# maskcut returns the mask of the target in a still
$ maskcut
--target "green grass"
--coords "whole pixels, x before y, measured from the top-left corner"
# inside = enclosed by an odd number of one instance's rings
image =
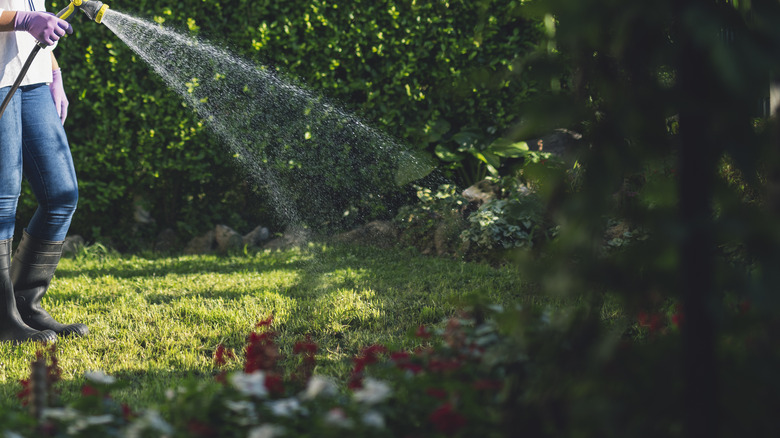
[[[319,345],[317,373],[344,379],[350,370],[350,359],[363,347],[379,342],[401,348],[415,348],[417,341],[408,334],[421,324],[436,325],[458,310],[464,300],[475,294],[490,302],[500,304],[517,303],[533,299],[514,268],[496,269],[483,265],[421,256],[410,250],[313,245],[305,250],[251,253],[229,256],[129,257],[92,250],[62,261],[43,304],[61,322],[85,322],[92,332],[85,338],[58,340],[57,351],[64,378],[60,385],[64,402],[78,397],[85,370],[102,370],[129,383],[113,397],[134,407],[152,406],[164,399],[165,391],[195,377],[210,379],[216,372],[212,357],[218,343],[233,348],[240,357],[247,335],[257,321],[273,314],[281,352],[290,356],[294,343],[309,334]],[[29,376],[29,362],[34,358],[37,345],[0,343],[0,409],[17,405],[18,380]],[[230,369],[239,369],[240,359],[229,364]],[[292,360],[282,363],[293,367]]]

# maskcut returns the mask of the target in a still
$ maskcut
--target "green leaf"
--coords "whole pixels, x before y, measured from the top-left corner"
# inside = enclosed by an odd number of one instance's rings
[[[436,146],[435,151],[436,156],[441,160],[447,162],[455,162],[463,160],[465,157],[465,155],[449,149],[445,146],[440,144]]]
[[[486,150],[498,156],[506,158],[516,158],[524,156],[529,151],[529,147],[525,141],[513,142],[510,140],[499,138],[488,146]]]
[[[452,140],[456,142],[459,146],[458,150],[464,152],[476,149],[479,144],[483,138],[483,134],[473,131],[465,130],[459,132],[452,137]]]

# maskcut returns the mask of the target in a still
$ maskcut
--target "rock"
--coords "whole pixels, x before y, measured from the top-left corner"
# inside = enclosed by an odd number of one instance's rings
[[[184,250],[184,253],[192,255],[197,254],[208,254],[214,252],[216,248],[216,231],[211,230],[202,236],[196,237],[190,240]]]
[[[582,134],[566,129],[556,129],[554,132],[534,140],[527,142],[531,150],[543,152],[548,152],[565,159],[571,157],[576,154],[583,144],[582,138]]]
[[[269,239],[270,235],[269,229],[262,226],[258,226],[247,234],[243,236],[243,244],[249,246],[259,246],[265,241]]]
[[[156,222],[149,211],[143,207],[147,204],[142,197],[138,196],[134,197],[133,207],[134,211],[133,218],[136,223],[141,224],[152,224]]]
[[[461,194],[470,204],[471,209],[475,209],[487,202],[500,196],[501,188],[490,179],[485,179],[476,183],[464,190]]]
[[[155,251],[167,252],[173,250],[177,248],[179,244],[178,236],[174,230],[170,228],[166,228],[158,234],[157,238],[155,242],[154,247]]]
[[[344,243],[364,245],[371,245],[386,248],[394,246],[397,242],[399,237],[398,229],[392,222],[386,221],[373,221],[350,231],[335,236],[334,240],[338,242]]]
[[[215,229],[216,250],[221,253],[225,253],[231,250],[238,249],[243,247],[243,237],[237,232],[231,228],[225,225],[217,225]]]
[[[62,253],[65,256],[75,255],[80,249],[85,247],[85,240],[82,236],[78,235],[72,235],[65,238],[63,246]]]
[[[307,230],[296,227],[291,227],[285,230],[282,236],[269,241],[262,246],[263,249],[278,250],[284,250],[305,245],[309,239],[309,234]]]

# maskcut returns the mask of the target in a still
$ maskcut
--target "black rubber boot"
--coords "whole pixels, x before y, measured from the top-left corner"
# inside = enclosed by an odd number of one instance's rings
[[[7,341],[22,342],[26,341],[49,342],[56,342],[57,336],[53,331],[48,330],[40,331],[33,328],[24,323],[17,308],[15,298],[13,286],[10,275],[11,255],[12,239],[0,240],[0,341]]]
[[[56,242],[41,240],[34,238],[25,231],[22,239],[15,253],[11,264],[10,273],[13,284],[17,307],[23,321],[30,327],[40,330],[51,330],[60,335],[67,335],[82,336],[88,333],[88,329],[86,325],[80,323],[70,324],[62,324],[54,320],[52,316],[41,307],[41,300],[47,291],[62,254],[63,241]]]

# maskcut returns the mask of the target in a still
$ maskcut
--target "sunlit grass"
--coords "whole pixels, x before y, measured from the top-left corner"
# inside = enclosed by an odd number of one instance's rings
[[[63,259],[43,305],[62,322],[85,322],[92,332],[85,338],[59,340],[57,350],[64,381],[60,385],[63,400],[77,398],[85,371],[101,369],[130,383],[114,397],[135,407],[163,401],[165,391],[194,376],[210,379],[216,373],[212,355],[220,342],[240,355],[247,336],[257,321],[272,314],[282,354],[291,355],[293,344],[308,335],[320,346],[317,373],[346,378],[353,356],[363,347],[378,343],[413,349],[417,341],[408,334],[421,324],[435,325],[457,312],[463,299],[478,292],[493,303],[514,303],[529,299],[516,270],[421,256],[412,251],[363,248],[348,248],[319,245],[303,250],[251,253],[229,256],[132,257],[88,250],[73,258]],[[37,346],[28,344],[15,347],[7,343],[0,345],[0,407],[15,406],[19,379],[27,377]],[[229,364],[235,370],[241,366],[239,359]]]

